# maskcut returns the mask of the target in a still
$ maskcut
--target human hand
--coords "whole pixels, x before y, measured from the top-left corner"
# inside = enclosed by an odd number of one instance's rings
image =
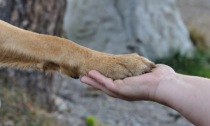
[[[117,80],[113,81],[112,79],[106,77],[98,72],[94,70],[90,71],[88,74],[88,76],[84,76],[81,78],[81,82],[85,83],[98,89],[103,91],[110,96],[122,99],[131,101],[136,100],[148,100],[157,101],[159,100],[157,95],[158,95],[157,91],[160,84],[165,83],[170,78],[171,78],[175,77],[175,73],[173,69],[168,66],[159,64],[149,73],[144,74],[139,76],[129,77],[122,80]]]
[[[90,71],[88,75],[81,78],[81,82],[83,82],[87,84],[103,91],[109,95],[118,98],[126,100],[148,100],[160,103],[170,107],[181,113],[184,117],[194,124],[201,126],[208,126],[210,123],[209,119],[210,117],[210,104],[209,100],[210,96],[209,89],[210,91],[210,79],[199,77],[184,75],[176,73],[173,69],[165,65],[159,64],[149,73],[137,76],[131,77],[126,78],[122,80],[117,80],[113,81],[112,79],[106,77],[98,72],[94,70]]]

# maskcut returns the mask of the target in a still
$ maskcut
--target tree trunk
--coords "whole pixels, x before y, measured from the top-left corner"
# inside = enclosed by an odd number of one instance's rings
[[[182,20],[179,12],[176,5],[175,0],[68,0],[68,5],[67,10],[64,21],[64,28],[66,32],[67,37],[81,44],[97,50],[113,53],[129,53],[136,52],[152,60],[164,57],[177,51],[183,53],[181,54],[189,53],[193,50],[193,46],[189,38],[188,32]]]
[[[59,36],[62,34],[62,29],[63,17],[65,9],[66,1],[64,0],[0,0],[0,19],[17,26],[28,30],[36,32],[45,34],[49,34]],[[25,71],[9,69],[0,69],[0,79],[1,83],[7,85],[14,86],[14,84],[21,85],[24,87],[27,87],[28,91],[35,100],[44,105],[47,109],[51,109],[51,101],[49,97],[51,92],[51,88],[53,77],[53,75],[45,75],[44,73],[40,72]]]

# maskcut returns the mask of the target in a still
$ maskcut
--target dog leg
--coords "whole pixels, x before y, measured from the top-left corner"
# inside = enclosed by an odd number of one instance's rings
[[[0,36],[0,65],[6,67],[12,67],[24,69],[30,68],[35,69],[46,70],[54,70],[68,75],[74,78],[77,78],[81,75],[85,75],[91,70],[97,70],[108,77],[114,79],[118,79],[141,74],[152,69],[153,65],[154,66],[152,62],[145,58],[134,54],[130,55],[114,55],[98,52],[79,45],[71,41],[61,38],[49,35],[45,35],[32,32],[15,27],[5,22],[0,21],[0,29],[1,27]]]

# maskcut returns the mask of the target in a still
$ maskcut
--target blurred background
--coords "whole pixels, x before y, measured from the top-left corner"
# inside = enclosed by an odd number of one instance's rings
[[[152,60],[156,63],[163,63],[173,67],[176,72],[191,75],[210,77],[210,55],[209,51],[210,43],[210,20],[209,16],[210,12],[210,0],[204,0],[128,0],[45,0],[0,0],[0,19],[17,26],[35,32],[54,35],[70,39],[81,45],[100,51],[116,54],[137,53],[146,57]],[[169,108],[156,103],[147,101],[129,102],[112,98],[99,91],[85,85],[78,81],[56,73],[47,74],[37,71],[28,70],[26,71],[4,68],[0,68],[0,126],[100,126],[193,126],[177,112]]]

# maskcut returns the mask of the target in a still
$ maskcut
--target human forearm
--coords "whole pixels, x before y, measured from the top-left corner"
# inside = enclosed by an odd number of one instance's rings
[[[210,121],[208,121],[210,118],[210,80],[205,78],[188,76],[179,74],[176,74],[176,76],[172,77],[161,82],[160,85],[157,90],[157,95],[159,102],[160,102],[178,111],[190,121],[196,125],[202,126],[206,126],[210,124]]]

